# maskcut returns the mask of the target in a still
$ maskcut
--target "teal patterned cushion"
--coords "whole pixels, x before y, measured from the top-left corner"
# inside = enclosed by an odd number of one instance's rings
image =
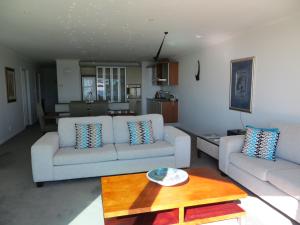
[[[103,143],[102,137],[102,124],[100,123],[96,123],[92,124],[75,124],[76,136],[76,141],[75,148],[78,149],[97,148],[102,147]]]
[[[132,145],[146,144],[150,144],[154,143],[154,138],[152,125],[152,121],[150,120],[146,121],[133,121],[127,122],[130,137],[129,138],[129,143]]]
[[[251,126],[247,126],[245,140],[242,152],[248,156],[260,158],[268,160],[272,160],[275,161],[275,155],[278,141],[280,132],[279,133],[279,129],[275,128],[256,128]]]
[[[75,124],[76,136],[76,141],[75,148],[78,149],[84,149],[88,148],[89,144],[88,139],[88,132],[89,134],[88,124]]]

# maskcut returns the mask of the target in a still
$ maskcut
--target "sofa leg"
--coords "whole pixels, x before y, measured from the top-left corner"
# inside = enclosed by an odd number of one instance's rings
[[[39,188],[44,186],[44,182],[36,182],[36,187],[38,187]]]
[[[226,177],[227,177],[227,174],[223,173],[225,172],[220,171],[221,176]]]
[[[200,150],[197,150],[197,157],[200,158],[201,158],[201,154],[202,155]]]

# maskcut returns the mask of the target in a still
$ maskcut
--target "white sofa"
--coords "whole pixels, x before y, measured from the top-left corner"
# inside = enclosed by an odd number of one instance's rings
[[[108,116],[63,118],[58,121],[58,132],[51,132],[47,133],[34,143],[31,149],[33,181],[40,185],[45,181],[59,180],[90,177],[147,171],[159,167],[168,167],[185,168],[190,166],[190,159],[191,143],[190,136],[179,130],[173,127],[164,125],[162,116],[157,114],[149,114],[151,115],[133,116],[120,116],[112,117]],[[96,122],[102,123],[103,142],[104,146],[100,149],[75,150],[75,123],[94,123]],[[151,120],[155,139],[155,144],[135,145],[129,145],[129,133],[127,125],[127,121],[139,121],[142,120]]]
[[[272,127],[280,128],[280,133],[275,162],[247,156],[240,152],[244,143],[244,135],[234,136],[230,136],[221,138],[219,152],[219,169],[257,195],[290,217],[300,223],[300,139],[300,125],[272,124]]]

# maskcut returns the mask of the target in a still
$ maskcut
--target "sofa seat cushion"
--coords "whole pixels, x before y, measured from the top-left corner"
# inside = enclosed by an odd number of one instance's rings
[[[268,181],[279,189],[283,191],[292,196],[298,200],[300,200],[300,166],[298,166],[298,169],[292,169],[282,170],[270,171],[267,176]]]
[[[115,144],[115,146],[117,151],[118,159],[134,159],[143,158],[156,157],[174,155],[175,153],[175,147],[168,143],[164,141],[158,141],[152,144],[133,145],[127,144],[129,143]]]
[[[103,145],[103,147],[99,148],[91,148],[82,150],[78,150],[72,147],[68,147],[59,149],[54,156],[53,163],[55,166],[64,165],[78,164],[95,163],[99,162],[117,160],[117,154],[115,148],[113,144],[105,144],[107,145]]]
[[[234,165],[239,168],[260,179],[260,180],[267,181],[267,175],[269,171],[275,171],[283,169],[292,169],[297,168],[297,164],[281,159],[277,158],[276,161],[272,161],[258,158],[250,157],[242,153],[231,153],[230,156],[230,162]]]

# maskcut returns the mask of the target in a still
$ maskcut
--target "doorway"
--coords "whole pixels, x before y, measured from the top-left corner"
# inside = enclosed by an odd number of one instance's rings
[[[38,87],[38,92],[40,92],[40,97],[37,101],[41,103],[44,112],[55,112],[55,106],[58,102],[57,80],[57,74],[56,65],[54,64],[48,64],[50,65],[45,65],[39,68],[39,81],[40,83]]]

